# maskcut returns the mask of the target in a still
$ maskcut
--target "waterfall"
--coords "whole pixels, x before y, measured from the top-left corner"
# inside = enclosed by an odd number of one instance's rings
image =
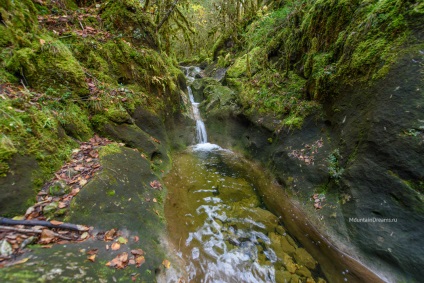
[[[196,122],[196,139],[197,143],[202,144],[207,143],[207,134],[205,125],[200,115],[199,109],[198,107],[199,103],[194,101],[194,97],[190,86],[187,87],[190,101],[192,105],[193,118]],[[195,78],[196,74],[200,73],[200,68],[196,67],[186,67],[184,68],[186,77],[189,82],[193,82]]]

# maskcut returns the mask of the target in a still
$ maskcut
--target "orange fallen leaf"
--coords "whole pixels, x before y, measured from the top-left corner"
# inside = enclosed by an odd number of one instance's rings
[[[121,243],[115,242],[111,245],[111,249],[114,250],[119,250],[120,248],[120,244]]]
[[[105,264],[108,266],[113,267],[114,267],[118,269],[122,269],[126,267],[127,264],[128,266],[128,255],[125,251],[124,253],[120,254],[117,256],[111,261]]]
[[[88,260],[92,262],[95,262],[96,255],[94,254],[90,256],[88,256]]]
[[[143,256],[137,256],[136,259],[135,257],[136,267],[140,267],[141,265],[145,263],[145,257]]]
[[[48,244],[50,243],[54,240],[55,236],[53,231],[46,229],[42,230],[42,231],[39,243],[42,244]]]
[[[169,260],[165,259],[162,263],[165,268],[169,269],[171,264]]]
[[[50,223],[54,225],[60,225],[64,223],[64,222],[53,220],[51,220]]]
[[[138,242],[139,241],[139,237],[138,236],[134,236],[133,238],[134,242]]]
[[[117,230],[116,229],[112,229],[110,230],[105,233],[104,240],[107,241],[112,241],[114,238],[116,234]]]

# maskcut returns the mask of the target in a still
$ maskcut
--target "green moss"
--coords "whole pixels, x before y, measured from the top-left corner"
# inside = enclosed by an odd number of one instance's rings
[[[58,119],[60,123],[65,130],[67,134],[79,140],[87,140],[93,136],[93,132],[90,127],[89,128],[90,123],[88,119],[88,113],[82,109],[76,104],[68,104],[59,112]]]
[[[117,123],[122,123],[126,122],[131,121],[131,118],[125,108],[120,105],[112,104],[110,108],[109,107],[105,113],[106,117],[110,120]]]
[[[303,117],[298,117],[294,115],[288,117],[283,120],[283,123],[285,126],[297,128],[301,128],[301,127],[303,123]]]
[[[121,147],[116,143],[111,143],[106,146],[102,147],[99,152],[100,159],[101,158],[103,158],[109,155],[119,153],[121,152]]]
[[[249,52],[250,53],[244,55],[241,57],[237,58],[233,65],[227,70],[227,76],[230,78],[238,78],[243,75],[248,75],[248,72],[247,72],[250,67],[250,72],[257,69],[258,68],[258,64],[261,60],[260,59],[261,48],[257,47],[253,49]],[[248,69],[247,61],[248,63],[248,61],[248,57],[250,62],[249,67]]]

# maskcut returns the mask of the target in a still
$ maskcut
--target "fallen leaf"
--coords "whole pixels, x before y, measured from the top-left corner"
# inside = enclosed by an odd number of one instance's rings
[[[144,255],[144,251],[141,249],[133,249],[135,250],[131,250],[131,254],[136,255]]]
[[[117,250],[120,249],[120,243],[116,242],[115,242],[111,245],[111,249],[113,250]]]
[[[87,184],[88,181],[85,179],[83,179],[79,181],[80,186],[85,186],[83,185]]]
[[[138,242],[139,241],[139,237],[138,236],[134,236],[133,238],[134,242]]]
[[[141,274],[135,274],[131,276],[131,279],[134,283],[137,279],[137,277]]]
[[[116,267],[117,269],[121,269],[125,268],[125,267],[128,263],[128,255],[125,251],[124,253],[120,254],[117,256],[111,261],[105,264],[108,266],[112,267]]]
[[[50,223],[54,225],[60,225],[64,223],[64,222],[53,220],[51,220]]]
[[[55,233],[50,230],[46,229],[42,230],[42,231],[39,243],[42,244],[47,244],[51,243],[54,239],[55,238],[54,234]]]
[[[67,207],[67,204],[63,202],[59,202],[58,207],[60,209]]]
[[[105,238],[104,236],[105,241],[112,241],[114,238],[116,234],[117,230],[116,229],[112,229],[110,230],[105,233]]]
[[[88,259],[89,261],[94,262],[96,257],[96,254],[94,254],[88,257]]]
[[[81,235],[80,239],[83,240],[88,238],[89,237],[89,233],[87,232],[85,232]]]
[[[123,237],[120,237],[117,239],[120,244],[127,244],[128,241],[129,240]]]
[[[169,269],[171,264],[169,260],[165,259],[162,263],[165,268]]]
[[[42,39],[39,40],[39,41],[42,46],[44,45],[46,41]]]
[[[79,231],[89,231],[90,229],[90,227],[83,225],[77,225],[78,232]]]
[[[153,180],[155,181],[150,182],[150,186],[155,189],[161,190],[162,189],[162,185],[157,180]]]
[[[88,253],[85,254],[90,255],[94,255],[98,253],[98,249],[92,249],[86,252]]]
[[[157,203],[157,199],[155,198],[153,198],[153,202],[156,203]]]
[[[133,259],[130,259],[128,263],[128,265],[135,265],[136,263],[137,262]]]
[[[106,250],[109,250],[110,247],[108,246],[110,245],[106,245]]]
[[[140,267],[141,265],[145,263],[145,257],[143,256],[138,256],[135,258],[136,266],[136,267]]]

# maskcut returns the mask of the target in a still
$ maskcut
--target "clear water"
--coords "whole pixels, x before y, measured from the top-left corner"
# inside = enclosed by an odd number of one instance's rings
[[[305,265],[295,253],[303,249],[296,246],[282,247],[280,243],[284,239],[296,244],[279,224],[278,218],[263,208],[259,197],[249,175],[237,168],[238,158],[230,151],[209,143],[196,145],[181,153],[174,156],[174,168],[165,179],[165,183],[168,189],[168,198],[165,209],[169,232],[178,256],[185,262],[185,269],[190,282],[265,282],[290,282],[292,277],[307,280],[307,276],[300,276],[300,269],[296,268],[293,275],[288,270],[296,265]],[[305,272],[311,274],[316,274],[315,270]],[[285,252],[284,249],[290,250],[291,254]]]

